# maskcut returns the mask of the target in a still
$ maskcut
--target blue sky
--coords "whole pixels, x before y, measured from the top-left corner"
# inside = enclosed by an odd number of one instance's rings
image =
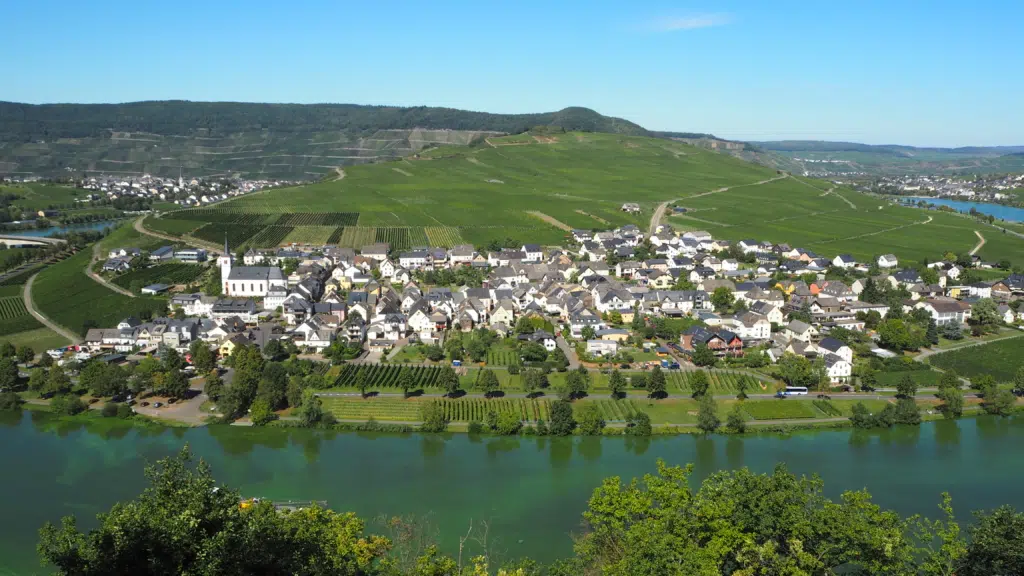
[[[819,139],[940,146],[1024,144],[1024,43],[1021,39],[1024,5],[1020,0],[967,2],[919,1],[796,2],[783,0],[642,2],[561,1],[385,2],[222,0],[161,2],[32,0],[6,3],[0,60],[0,100],[31,102],[114,102],[167,99],[430,105],[509,113],[549,111],[575,105],[631,120],[651,129],[708,132],[734,139]]]

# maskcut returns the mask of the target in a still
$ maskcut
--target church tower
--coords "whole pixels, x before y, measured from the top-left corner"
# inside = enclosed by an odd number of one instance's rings
[[[227,235],[225,235],[224,253],[217,260],[217,264],[220,269],[221,275],[221,280],[223,284],[223,293],[226,295],[230,295],[230,291],[228,285],[228,279],[230,274],[232,262],[232,257],[228,246]]]

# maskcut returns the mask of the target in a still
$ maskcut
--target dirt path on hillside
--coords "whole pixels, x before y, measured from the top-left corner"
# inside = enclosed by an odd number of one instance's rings
[[[337,176],[334,180],[336,181],[344,179],[346,175],[345,171],[340,167],[335,167],[334,170],[337,175]]]
[[[542,220],[547,223],[552,225],[564,231],[570,231],[571,227],[564,223],[550,216],[538,211],[525,211],[529,214]]]
[[[909,223],[891,228],[845,238],[841,238],[821,241],[822,244],[858,239],[866,237],[874,236],[906,228],[917,225],[922,225],[930,223],[933,219],[932,216],[928,216],[926,220],[922,221]]]
[[[976,255],[979,250],[985,245],[986,241],[982,234],[978,231],[973,231],[979,239],[979,243],[968,253],[972,256]]]
[[[682,198],[667,201],[660,204],[652,215],[651,221],[649,227],[649,235],[655,234],[657,227],[660,223],[669,204],[680,201],[724,192],[737,188],[761,185],[788,177],[788,174],[782,174],[772,178],[753,183],[720,188],[710,191]]]
[[[31,293],[32,287],[38,273],[31,276],[26,283],[23,289],[22,293],[24,304],[28,312],[41,323],[45,326],[73,343],[77,344],[82,342],[81,338],[76,334],[53,322],[39,311],[35,308]]]
[[[170,242],[180,243],[218,253],[223,249],[212,243],[200,240],[190,236],[185,236],[178,238],[168,235],[150,230],[144,227],[143,221],[149,216],[144,215],[134,222],[134,228],[139,232],[146,235],[166,240]]]

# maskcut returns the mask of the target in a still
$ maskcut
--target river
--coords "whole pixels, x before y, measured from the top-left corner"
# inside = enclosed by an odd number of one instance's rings
[[[923,200],[932,204],[950,207],[962,212],[968,212],[973,208],[978,212],[1004,220],[1015,222],[1024,222],[1024,208],[1022,208],[991,203],[975,202],[952,200],[943,198],[923,197],[913,197],[914,200]]]
[[[72,224],[68,226],[54,226],[46,228],[36,229],[14,230],[4,233],[5,235],[35,237],[47,237],[70,232],[101,231],[106,228],[116,226],[118,221],[103,220],[105,221],[100,221],[76,224]]]
[[[653,472],[658,457],[672,464],[694,463],[697,478],[720,469],[746,466],[765,473],[783,461],[795,472],[822,475],[829,495],[835,497],[840,490],[869,488],[878,503],[905,514],[920,513],[935,516],[941,491],[951,491],[958,516],[967,521],[970,510],[1006,504],[1024,506],[1019,484],[1024,474],[1024,459],[1017,457],[1024,434],[1024,418],[1002,419],[983,417],[875,432],[840,430],[799,433],[789,437],[762,435],[743,438],[682,436],[649,439],[605,438],[518,438],[340,433],[219,426],[189,429],[142,429],[56,421],[46,414],[26,412],[22,415],[0,413],[0,458],[6,470],[0,477],[0,499],[4,520],[0,525],[0,574],[41,573],[34,551],[39,526],[71,512],[78,515],[80,528],[95,526],[94,515],[118,501],[134,497],[144,486],[143,463],[177,452],[186,443],[210,464],[219,481],[240,488],[244,495],[283,499],[321,499],[337,510],[351,510],[368,519],[380,514],[425,515],[438,530],[442,546],[449,552],[472,521],[490,520],[490,541],[511,557],[526,555],[546,561],[572,553],[569,533],[577,529],[588,497],[604,477],[618,475],[629,478]]]

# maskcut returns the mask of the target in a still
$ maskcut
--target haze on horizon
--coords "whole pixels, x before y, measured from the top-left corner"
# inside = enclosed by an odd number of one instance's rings
[[[0,55],[0,100],[34,103],[68,102],[95,103],[177,99],[187,100],[441,106],[501,113],[530,113],[580,105],[657,130],[707,132],[737,140],[825,140],[941,147],[1024,145],[1024,109],[1019,105],[1024,79],[1014,72],[1024,58],[1018,27],[1024,16],[1024,4],[1010,0],[966,4],[944,0],[927,3],[864,1],[849,6],[790,1],[767,4],[750,0],[681,3],[658,0],[635,6],[627,3],[570,1],[552,5],[531,0],[504,6],[459,1],[393,6],[336,3],[322,0],[286,4],[257,0],[243,4],[187,1],[162,5],[114,0],[93,3],[41,0],[6,6],[5,49]]]

